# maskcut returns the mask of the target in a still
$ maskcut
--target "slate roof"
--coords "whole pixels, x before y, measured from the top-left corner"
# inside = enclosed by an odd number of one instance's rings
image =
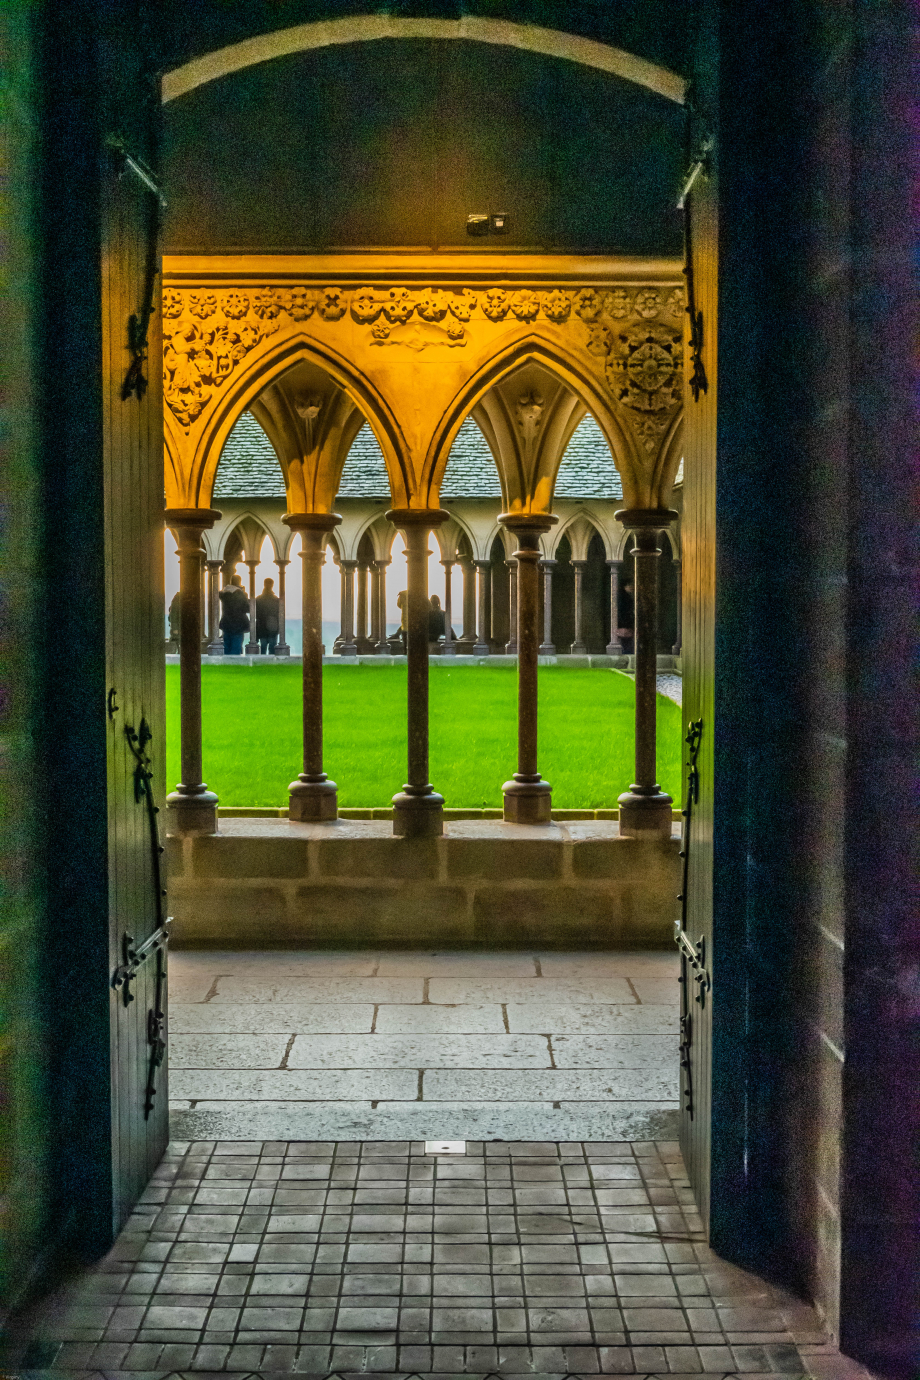
[[[623,496],[620,476],[614,465],[610,450],[598,425],[590,414],[586,414],[571,437],[558,472],[554,492],[555,498],[594,498],[620,501]]]
[[[228,437],[219,462],[213,494],[213,498],[285,498],[282,470],[267,437],[250,413],[243,412]],[[559,470],[555,490],[556,497],[621,500],[622,486],[608,447],[594,419],[588,413],[573,434]],[[441,498],[502,498],[497,469],[481,431],[472,418],[465,419],[452,448],[441,490]],[[389,498],[389,487],[383,456],[369,425],[365,424],[357,434],[345,464],[337,496],[344,498]]]
[[[285,498],[286,493],[282,469],[275,453],[265,433],[250,412],[244,411],[237,420],[225,443],[218,465],[213,492],[213,499],[260,497]]]
[[[366,422],[357,434],[346,459],[338,491],[338,497],[357,498],[390,498],[390,487],[383,455],[370,427]]]

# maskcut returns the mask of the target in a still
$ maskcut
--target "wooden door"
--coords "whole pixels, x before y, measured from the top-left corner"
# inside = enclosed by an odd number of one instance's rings
[[[158,807],[164,799],[164,646],[162,417],[157,244],[158,197],[116,154],[102,181],[102,370],[107,749],[112,1218],[116,1232],[143,1190],[168,1142],[166,1030],[165,872],[160,868]],[[139,344],[147,325],[146,360],[142,362],[130,346]]]
[[[718,974],[713,968],[713,869],[715,605],[716,551],[716,487],[717,205],[714,169],[710,177],[697,180],[690,202],[693,308],[698,313],[702,337],[700,360],[705,376],[705,389],[687,391],[685,410],[684,501],[682,524],[683,590],[683,692],[684,760],[685,819],[682,958],[681,1146],[700,1213],[708,1228],[710,1207],[713,1002],[718,1000]],[[687,375],[690,380],[694,367],[692,340],[687,348]]]

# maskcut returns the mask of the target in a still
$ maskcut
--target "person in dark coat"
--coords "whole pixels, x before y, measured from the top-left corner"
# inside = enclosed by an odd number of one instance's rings
[[[176,592],[170,604],[168,612],[169,634],[169,644],[177,653],[180,649],[181,623],[181,610],[182,598],[181,590]]]
[[[225,655],[241,655],[243,650],[243,636],[250,628],[249,600],[242,586],[242,581],[240,575],[232,575],[229,583],[219,593],[222,609],[219,627],[222,633],[224,650]]]
[[[280,629],[280,599],[274,592],[274,582],[271,578],[264,580],[263,591],[256,599],[256,639],[259,644],[261,655],[273,655],[278,641]]]
[[[441,607],[438,595],[431,595],[429,602],[428,629],[429,644],[431,648],[436,648],[440,639],[445,635],[445,612]]]
[[[634,587],[631,581],[626,581],[620,588],[619,593],[618,616],[618,637],[623,648],[624,653],[630,655],[634,653],[635,608]]]

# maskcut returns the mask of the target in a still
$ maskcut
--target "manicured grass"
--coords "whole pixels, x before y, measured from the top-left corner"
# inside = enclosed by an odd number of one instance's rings
[[[300,667],[203,667],[204,777],[226,806],[283,806],[287,799],[287,786],[299,772],[301,748],[301,674]],[[553,804],[560,808],[612,808],[632,780],[634,692],[632,679],[614,671],[549,668],[540,668],[540,770],[553,787]],[[431,780],[449,807],[500,807],[502,784],[516,768],[516,670],[512,668],[430,668]],[[342,806],[386,806],[406,778],[406,675],[405,666],[324,667],[325,768],[338,786]],[[675,703],[658,695],[658,769],[661,786],[679,800],[681,711]],[[167,666],[168,788],[179,780],[179,667]]]

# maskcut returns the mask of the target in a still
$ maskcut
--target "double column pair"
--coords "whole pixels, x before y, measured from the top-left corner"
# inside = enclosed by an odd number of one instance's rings
[[[393,798],[394,834],[405,836],[437,836],[443,829],[443,797],[435,792],[429,780],[428,685],[428,540],[431,530],[449,519],[450,514],[442,510],[391,510],[386,516],[403,533],[407,563],[408,779],[402,791]],[[337,788],[323,770],[321,583],[321,571],[327,534],[342,520],[335,514],[288,514],[283,521],[301,533],[303,566],[303,771],[290,788],[290,819],[301,821],[333,820],[337,814]]]

